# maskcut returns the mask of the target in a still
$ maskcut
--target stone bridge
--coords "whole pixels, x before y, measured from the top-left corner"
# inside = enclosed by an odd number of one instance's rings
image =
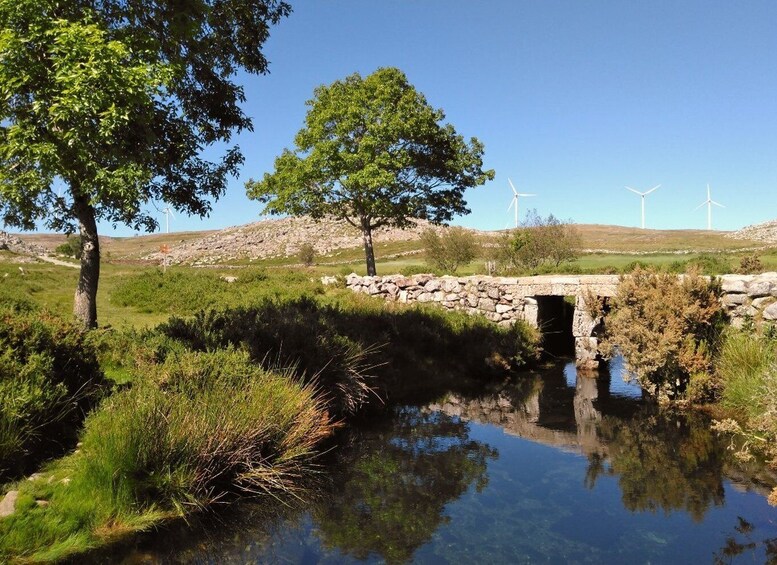
[[[599,367],[598,336],[602,333],[604,320],[592,318],[586,305],[586,296],[594,296],[606,299],[615,295],[620,277],[616,275],[564,275],[517,277],[495,277],[475,276],[465,277],[422,275],[405,276],[399,275],[365,277],[351,273],[346,279],[347,287],[354,291],[405,303],[434,303],[446,308],[481,314],[493,322],[504,325],[523,320],[541,330],[547,342],[555,339],[573,345],[578,368],[594,369]],[[759,275],[722,275],[721,279],[723,292],[721,299],[733,325],[741,325],[747,317],[756,320],[777,320],[777,273],[767,273]]]

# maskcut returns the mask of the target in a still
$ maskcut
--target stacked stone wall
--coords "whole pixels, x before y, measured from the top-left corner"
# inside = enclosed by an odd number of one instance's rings
[[[619,280],[617,275],[549,276],[523,277],[486,277],[482,276],[462,277],[425,275],[404,276],[400,275],[365,277],[352,274],[346,278],[347,287],[354,291],[398,302],[435,303],[447,309],[480,314],[499,325],[508,325],[520,319],[536,327],[538,326],[538,296],[575,296],[575,306],[572,331],[575,340],[577,367],[589,369],[598,368],[598,333],[602,326],[602,320],[591,318],[585,303],[586,296],[611,297],[615,294]],[[777,320],[777,273],[766,273],[758,275],[721,275],[722,291],[721,302],[733,326],[742,327],[748,320],[758,324]]]

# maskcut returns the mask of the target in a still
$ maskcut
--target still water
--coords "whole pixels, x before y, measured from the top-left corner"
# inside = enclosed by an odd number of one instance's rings
[[[382,563],[777,563],[777,511],[765,502],[773,478],[758,464],[747,468],[732,457],[726,443],[709,431],[709,422],[697,415],[659,413],[642,401],[639,389],[623,383],[618,365],[596,379],[577,377],[573,364],[559,364],[473,396],[449,394],[432,405],[397,407],[388,416],[357,427],[344,436],[322,469],[320,492],[305,499],[258,506],[245,504],[206,525],[168,530],[140,541],[109,561],[129,563]]]

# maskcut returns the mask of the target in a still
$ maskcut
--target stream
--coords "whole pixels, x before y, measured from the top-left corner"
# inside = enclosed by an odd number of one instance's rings
[[[401,406],[348,430],[325,460],[316,493],[296,499],[240,504],[189,526],[179,525],[140,538],[108,555],[90,557],[96,563],[355,563],[754,563],[777,562],[777,510],[765,502],[775,478],[761,465],[737,462],[725,441],[710,431],[708,418],[694,413],[660,412],[643,400],[639,389],[622,381],[622,365],[616,360],[595,379],[576,375],[574,363],[560,362],[474,396],[448,394],[433,404]]]

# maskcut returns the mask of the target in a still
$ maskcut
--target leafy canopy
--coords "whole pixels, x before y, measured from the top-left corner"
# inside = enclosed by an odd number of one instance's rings
[[[407,227],[411,218],[422,218],[438,223],[449,221],[454,215],[469,213],[463,194],[466,189],[481,185],[495,174],[482,169],[483,145],[474,137],[467,143],[450,124],[442,124],[445,116],[442,110],[431,107],[423,96],[408,81],[404,73],[395,68],[381,68],[365,78],[356,73],[332,84],[318,87],[307,104],[310,108],[303,127],[295,137],[296,150],[285,149],[275,162],[275,173],[266,173],[261,181],[250,180],[247,184],[248,195],[267,204],[265,211],[276,214],[309,215],[316,219],[330,214],[368,231],[384,225]]]
[[[290,12],[288,4],[274,0],[194,0],[145,2],[141,0],[0,0],[0,211],[4,223],[29,229],[42,218],[50,229],[72,231],[76,227],[72,199],[87,200],[97,218],[153,230],[157,221],[141,209],[141,204],[152,199],[165,201],[188,213],[207,214],[211,200],[224,192],[227,175],[234,174],[242,159],[239,148],[229,148],[221,159],[212,163],[199,157],[201,150],[216,142],[228,142],[232,133],[252,126],[239,107],[244,92],[231,79],[239,66],[250,72],[266,72],[267,62],[259,50],[271,25]],[[71,198],[59,195],[56,186],[66,184]]]

